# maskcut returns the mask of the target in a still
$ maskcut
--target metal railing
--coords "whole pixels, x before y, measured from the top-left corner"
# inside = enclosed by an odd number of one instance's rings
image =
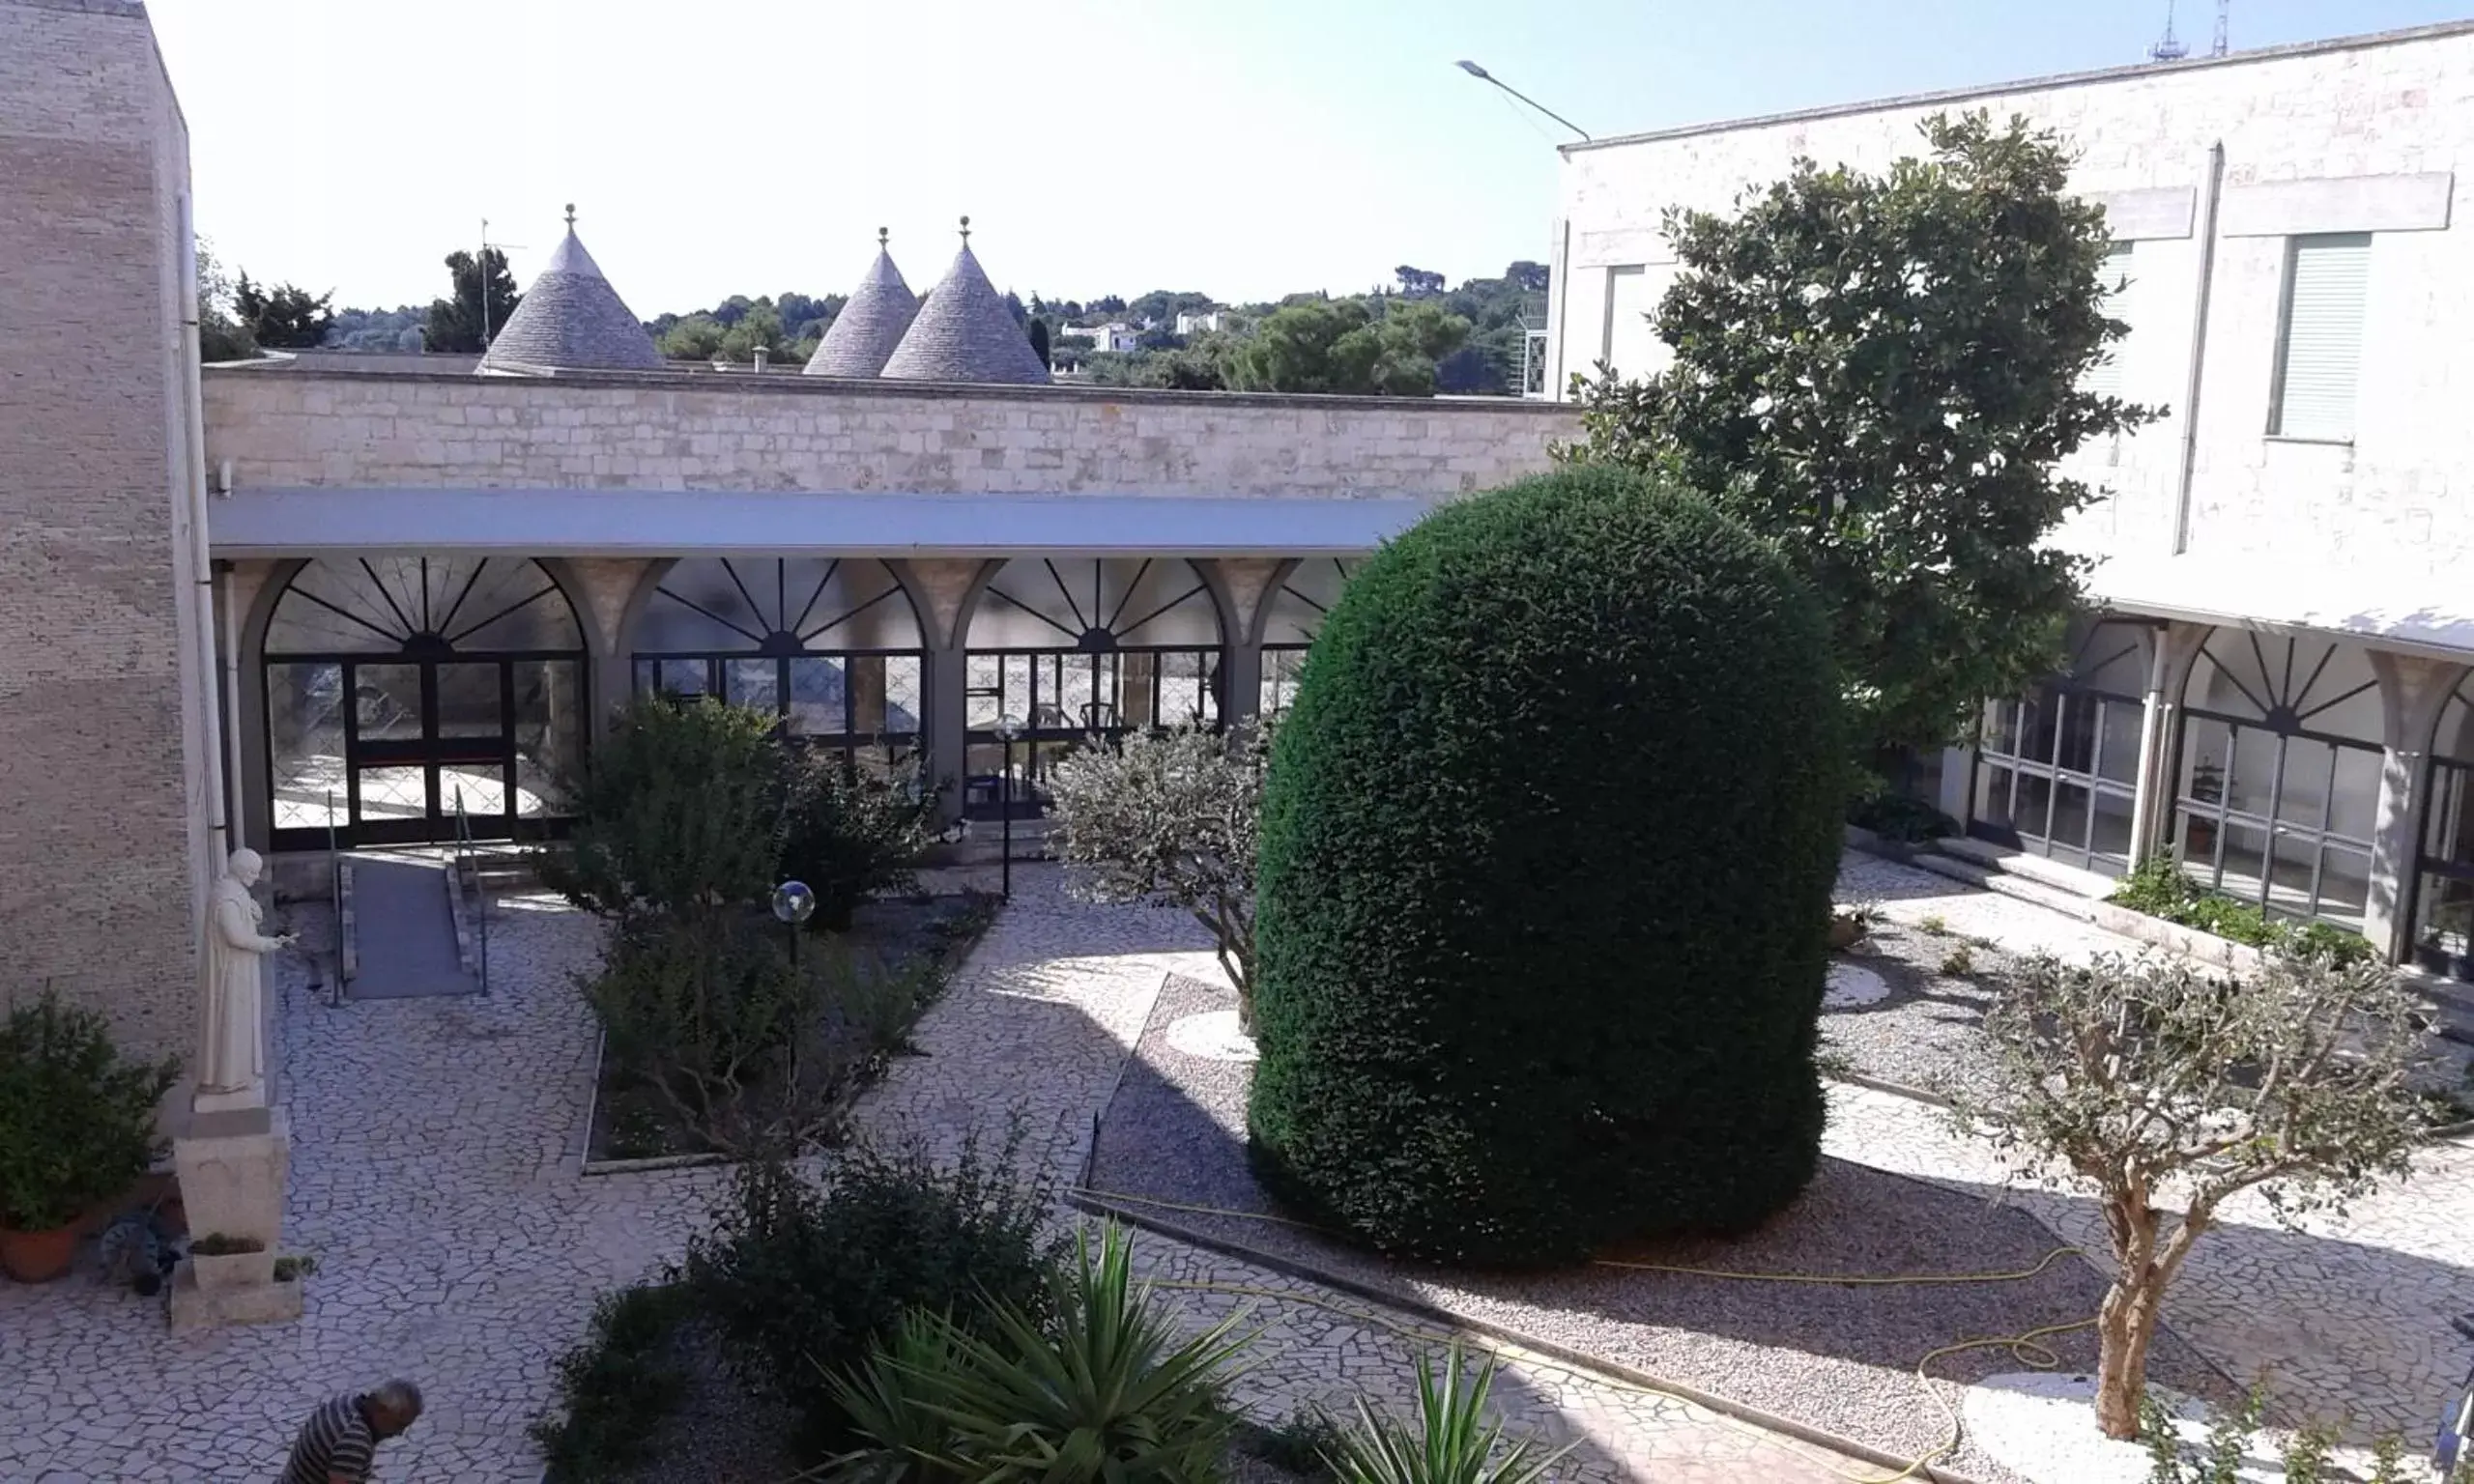
[[[454,789],[455,840],[451,868],[456,877],[455,885],[459,893],[468,888],[477,953],[477,976],[479,991],[485,994],[490,991],[490,977],[487,895],[480,882],[475,845],[460,784]]]

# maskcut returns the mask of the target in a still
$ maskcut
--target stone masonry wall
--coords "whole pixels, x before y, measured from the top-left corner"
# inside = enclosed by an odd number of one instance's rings
[[[204,834],[189,806],[198,767],[185,755],[172,479],[183,433],[176,282],[179,192],[187,188],[185,131],[140,7],[104,0],[0,0],[0,1001],[54,982],[66,994],[109,1008],[125,1043],[142,1052],[189,1052],[194,1035],[192,902]]]
[[[1573,436],[1573,412],[1550,404],[1170,394],[1075,388],[899,388],[784,376],[515,379],[427,374],[321,373],[299,369],[209,371],[204,388],[210,465],[232,460],[236,486],[618,487],[683,490],[1237,496],[1443,496],[1484,489],[1544,467],[1549,440]]]
[[[1555,369],[1584,373],[1611,343],[1641,357],[1649,337],[1612,312],[1613,271],[1640,266],[1648,299],[1672,253],[1657,228],[1668,205],[1723,211],[1742,188],[1780,178],[1798,156],[1873,170],[1926,149],[1916,128],[1932,112],[1981,108],[2059,129],[2080,152],[2073,187],[2108,199],[2111,215],[2133,241],[2121,395],[2172,413],[2119,445],[2084,449],[2070,471],[2106,493],[2067,532],[2070,545],[2091,554],[2162,556],[2171,550],[2200,268],[2197,202],[2203,198],[2211,143],[2225,146],[2224,189],[2196,443],[2190,551],[2203,556],[2281,550],[2387,565],[2418,577],[2457,571],[2474,551],[2474,420],[2462,415],[2474,375],[2474,29],[2460,23],[2384,42],[2125,71],[2080,82],[2035,82],[1948,100],[1900,100],[1570,149],[1564,165],[1560,206],[1568,256],[1557,280]],[[2445,194],[2445,229],[2375,231],[2354,439],[2350,446],[2288,442],[2267,436],[2288,233],[2357,230],[2359,192],[2384,200],[2436,185]],[[2236,220],[2264,186],[2311,182],[2288,196],[2287,227]],[[2133,218],[2163,203],[2188,203],[2189,222],[2177,235],[2149,236]],[[2453,183],[2410,181],[2454,172]]]

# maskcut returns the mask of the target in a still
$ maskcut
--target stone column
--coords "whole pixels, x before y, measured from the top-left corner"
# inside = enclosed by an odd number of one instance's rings
[[[647,577],[655,563],[636,558],[572,558],[562,562],[544,563],[564,580],[580,621],[593,631],[588,650],[586,684],[590,716],[588,742],[606,736],[615,713],[628,702],[633,694],[632,662],[632,618],[641,608]]]
[[[942,799],[941,816],[949,821],[961,814],[966,772],[967,678],[966,666],[967,634],[964,608],[987,562],[979,558],[919,558],[892,565],[913,598],[928,650],[923,672],[923,731],[930,782],[952,785]]]
[[[2174,788],[2174,760],[2180,698],[2184,683],[2210,631],[2207,626],[2175,621],[2160,625],[2155,632],[2143,704],[2140,751],[2135,785],[2132,847],[2134,869],[2161,851],[2170,854]]]
[[[1266,557],[1220,558],[1214,565],[1229,605],[1223,663],[1223,721],[1231,726],[1251,720],[1259,710],[1262,669],[1261,637],[1265,605],[1278,581],[1292,564],[1285,559]]]
[[[2410,954],[2411,903],[2430,773],[2429,752],[2438,714],[2465,668],[2427,658],[2372,651],[2370,660],[2381,685],[2384,750],[2364,928],[2365,935],[2388,961],[2401,961]]]

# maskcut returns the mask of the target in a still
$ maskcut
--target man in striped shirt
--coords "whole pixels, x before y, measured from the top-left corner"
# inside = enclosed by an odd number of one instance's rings
[[[417,1385],[396,1378],[366,1393],[339,1395],[322,1404],[302,1426],[279,1484],[363,1484],[371,1477],[376,1443],[404,1432],[421,1413],[422,1401]]]

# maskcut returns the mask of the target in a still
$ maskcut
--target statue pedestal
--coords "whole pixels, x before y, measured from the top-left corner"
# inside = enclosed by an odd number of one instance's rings
[[[289,1125],[285,1109],[259,1107],[218,1110],[200,1105],[187,1136],[174,1141],[175,1165],[191,1240],[214,1235],[256,1240],[270,1255],[278,1251],[289,1161]],[[235,1287],[200,1288],[193,1261],[184,1261],[173,1280],[171,1318],[174,1330],[288,1321],[302,1312],[300,1283],[253,1282]]]

